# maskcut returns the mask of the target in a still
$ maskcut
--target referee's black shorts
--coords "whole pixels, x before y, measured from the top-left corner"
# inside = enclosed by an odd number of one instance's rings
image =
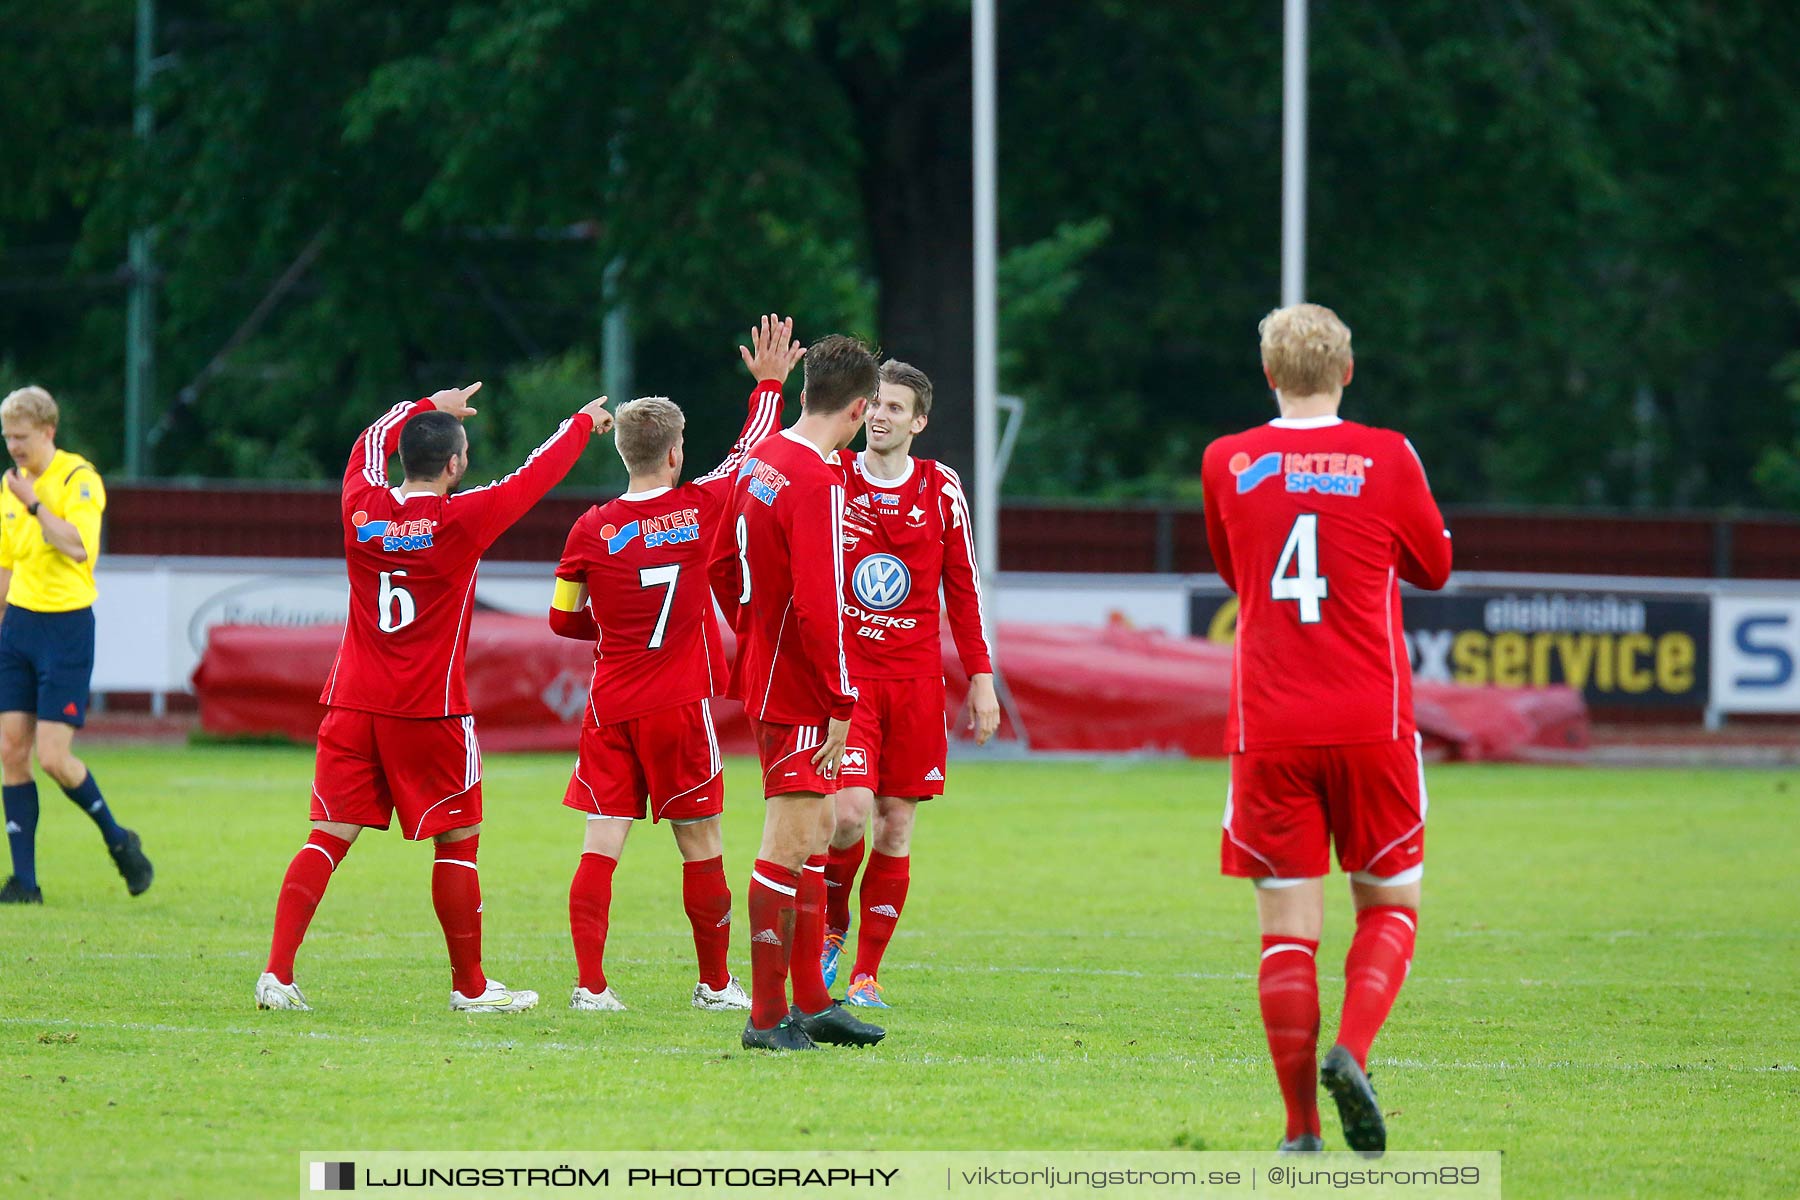
[[[80,727],[85,723],[95,648],[95,618],[91,607],[67,612],[43,613],[8,604],[0,623],[0,712],[32,712],[40,719]]]

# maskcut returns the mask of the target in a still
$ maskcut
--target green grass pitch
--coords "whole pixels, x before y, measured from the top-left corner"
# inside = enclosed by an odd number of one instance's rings
[[[38,1197],[282,1195],[300,1149],[1018,1148],[1271,1149],[1281,1134],[1280,1105],[1256,1011],[1257,945],[1248,886],[1216,876],[1222,763],[957,763],[950,798],[921,815],[910,904],[887,963],[890,1038],[876,1050],[771,1058],[738,1049],[741,1018],[687,1007],[694,975],[672,838],[661,827],[636,830],[616,881],[608,977],[633,1010],[624,1014],[570,1013],[566,897],[582,821],[559,807],[567,756],[489,756],[483,854],[486,966],[502,980],[542,991],[543,1007],[517,1017],[449,1015],[445,955],[428,899],[429,851],[390,834],[365,834],[333,883],[298,962],[316,1013],[259,1013],[252,1004],[279,879],[304,836],[310,755],[301,749],[93,747],[89,756],[124,822],[140,829],[159,872],[153,891],[129,901],[89,822],[46,783],[39,849],[46,908],[0,910],[0,1194]],[[1443,767],[1434,769],[1426,899],[1413,974],[1372,1057],[1395,1149],[1502,1149],[1510,1196],[1793,1195],[1792,1124],[1800,1109],[1800,844],[1795,773]],[[741,918],[732,967],[745,977],[741,897],[762,815],[748,763],[730,764],[726,859]],[[1326,1038],[1334,1026],[1350,909],[1334,878],[1321,961]],[[1327,1107],[1327,1145],[1342,1145]]]

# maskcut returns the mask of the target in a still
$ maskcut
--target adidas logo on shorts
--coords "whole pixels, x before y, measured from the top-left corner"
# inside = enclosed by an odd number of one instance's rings
[[[944,781],[944,776],[941,770],[934,767],[924,777],[925,781],[933,781],[940,782]]]
[[[716,923],[715,928],[724,928],[729,926],[731,922],[731,917],[729,911]]]
[[[766,929],[755,934],[751,940],[756,943],[781,946],[781,939],[774,929]]]
[[[873,907],[870,911],[871,914],[885,916],[891,918],[897,919],[900,915],[898,911],[894,906],[887,904],[884,904]]]

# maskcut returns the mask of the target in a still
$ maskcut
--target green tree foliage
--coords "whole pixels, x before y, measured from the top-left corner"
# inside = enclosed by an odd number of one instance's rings
[[[353,432],[395,397],[485,379],[477,462],[521,455],[560,414],[597,390],[609,263],[634,319],[637,392],[669,394],[689,409],[693,461],[724,451],[745,387],[732,347],[758,312],[794,312],[804,332],[857,331],[934,372],[945,411],[923,451],[950,453],[967,385],[968,5],[952,0],[648,3],[643,0],[161,0],[156,138],[146,151],[130,136],[130,6],[74,0],[50,7],[10,3],[0,29],[0,386],[34,377],[68,402],[72,445],[117,464],[126,233],[154,225],[159,273],[159,472],[332,478]],[[1795,298],[1800,268],[1800,9],[1748,0],[1427,0],[1396,6],[1313,0],[1310,293],[1352,323],[1360,352],[1349,415],[1409,430],[1447,500],[1628,505],[1800,505],[1800,400]],[[1249,0],[1202,5],[1098,0],[1084,5],[1001,5],[1002,385],[1031,406],[1008,486],[1011,493],[1187,497],[1204,441],[1267,414],[1254,337],[1279,283],[1280,6]],[[614,484],[608,460],[581,481]]]

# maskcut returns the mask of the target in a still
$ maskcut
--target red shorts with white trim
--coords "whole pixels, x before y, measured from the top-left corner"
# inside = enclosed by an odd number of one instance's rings
[[[1335,844],[1339,866],[1346,872],[1365,872],[1385,879],[1422,864],[1427,801],[1417,736],[1390,742],[1335,746],[1286,748],[1244,752],[1230,756],[1230,780],[1221,840],[1221,871],[1227,876],[1296,878],[1321,877],[1329,873],[1330,847]]]
[[[826,778],[812,761],[826,735],[826,725],[789,725],[764,723],[751,718],[750,725],[757,741],[762,769],[763,793],[765,797],[796,793],[832,794],[841,786],[836,780]]]
[[[909,679],[853,679],[858,698],[839,775],[839,787],[869,787],[876,795],[920,800],[943,795],[947,760],[947,733],[944,679],[940,676]]]
[[[582,730],[577,764],[562,804],[590,814],[616,818],[688,821],[718,816],[723,808],[722,761],[707,701],[703,699],[620,722],[597,726],[586,724]]]
[[[479,823],[482,818],[481,759],[472,716],[437,718],[403,718],[334,707],[328,708],[319,730],[310,819],[386,829],[397,813],[404,838],[418,840]]]

